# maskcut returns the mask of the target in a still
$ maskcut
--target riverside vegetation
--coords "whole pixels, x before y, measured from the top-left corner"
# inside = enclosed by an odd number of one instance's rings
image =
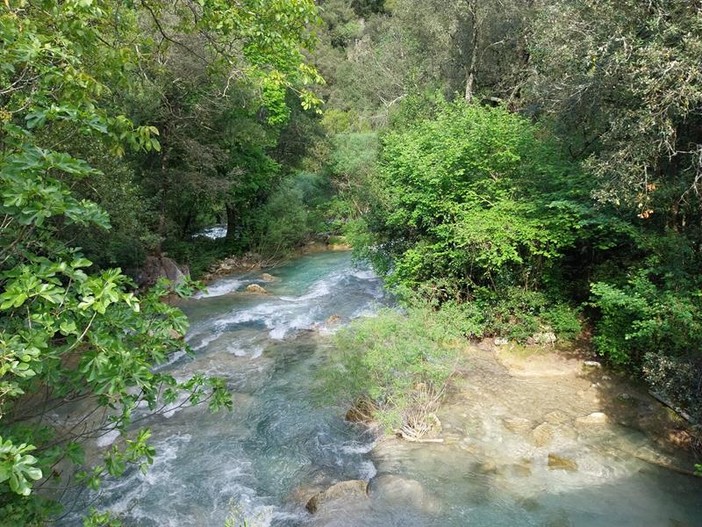
[[[154,455],[147,431],[131,425],[133,410],[142,402],[154,410],[185,396],[192,404],[207,398],[215,409],[231,405],[223,382],[198,376],[182,382],[152,369],[182,344],[188,321],[177,309],[162,302],[166,285],[141,293],[134,284],[146,255],[168,254],[200,275],[216,258],[249,251],[271,258],[285,254],[319,234],[346,235],[360,257],[369,259],[398,296],[409,301],[406,318],[391,312],[341,334],[339,341],[344,396],[371,401],[391,428],[406,426],[408,402],[432,408],[455,364],[455,344],[466,338],[498,337],[521,341],[551,333],[562,340],[584,337],[607,362],[645,383],[696,422],[702,414],[702,272],[702,7],[699,1],[553,0],[506,2],[499,0],[321,0],[245,0],[234,5],[224,1],[7,0],[0,9],[0,240],[0,516],[9,525],[36,525],[57,514],[61,492],[71,485],[98,485],[102,474],[122,474],[131,463],[146,467]],[[86,466],[80,443],[115,429],[125,436],[98,466]],[[227,223],[227,238],[213,241],[192,236],[216,221]],[[62,408],[86,412],[85,420],[52,424],[47,416]],[[101,525],[112,520],[96,512],[86,524]]]

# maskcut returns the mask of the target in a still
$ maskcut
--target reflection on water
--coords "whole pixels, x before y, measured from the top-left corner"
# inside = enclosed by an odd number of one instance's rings
[[[182,409],[149,420],[158,457],[146,476],[135,470],[121,479],[107,482],[100,494],[89,496],[91,505],[120,513],[128,526],[222,526],[233,509],[250,519],[249,526],[510,526],[663,526],[702,525],[700,484],[695,480],[654,469],[626,453],[621,444],[639,440],[611,434],[587,436],[569,425],[574,416],[550,417],[555,424],[540,428],[548,437],[545,443],[534,440],[532,429],[545,414],[543,393],[553,393],[555,405],[573,387],[556,388],[510,377],[498,364],[483,357],[466,377],[459,397],[443,411],[445,444],[425,445],[388,441],[377,443],[364,429],[344,422],[340,409],[320,407],[313,399],[314,374],[325,357],[326,335],[353,318],[370,314],[383,302],[382,285],[368,270],[353,268],[348,253],[323,253],[299,259],[270,272],[279,279],[265,284],[257,272],[225,278],[211,285],[207,292],[183,306],[192,321],[188,339],[195,352],[193,358],[177,353],[166,367],[181,379],[199,371],[225,377],[234,394],[235,408],[231,413],[212,414],[201,408]],[[369,498],[338,504],[313,516],[304,509],[305,496],[345,479],[371,480]],[[549,467],[550,453],[576,464],[578,469]],[[264,285],[269,295],[255,295],[241,292],[250,282]],[[574,413],[588,411],[574,400],[568,402]],[[80,525],[78,514],[60,522],[65,525]]]

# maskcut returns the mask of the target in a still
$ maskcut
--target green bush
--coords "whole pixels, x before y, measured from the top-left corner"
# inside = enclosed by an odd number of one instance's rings
[[[403,426],[410,416],[431,406],[432,401],[440,399],[455,368],[468,326],[462,321],[463,309],[455,306],[436,312],[427,305],[409,307],[405,313],[390,309],[383,310],[375,317],[358,320],[336,335],[334,353],[330,365],[322,372],[323,392],[331,395],[346,405],[352,405],[360,399],[370,399],[378,410],[375,417],[389,430]]]
[[[401,127],[383,137],[380,156],[377,204],[364,218],[370,235],[368,242],[379,255],[391,259],[393,264],[387,268],[391,284],[417,289],[421,284],[448,281],[468,299],[478,286],[494,289],[516,286],[529,290],[537,290],[549,268],[577,241],[586,213],[580,203],[584,194],[573,191],[581,177],[576,167],[566,163],[538,128],[526,120],[501,108],[490,108],[459,103],[439,105],[436,117]]]

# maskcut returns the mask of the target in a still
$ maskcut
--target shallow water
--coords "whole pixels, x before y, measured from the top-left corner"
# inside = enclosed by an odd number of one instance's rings
[[[632,432],[582,433],[559,427],[549,445],[536,446],[527,437],[505,430],[502,420],[515,414],[538,423],[546,409],[539,393],[559,391],[541,381],[515,379],[489,359],[467,374],[465,390],[441,414],[446,440],[442,445],[420,445],[393,441],[377,443],[363,428],[344,422],[342,409],[321,406],[314,396],[315,374],[329,349],[328,335],[353,318],[370,315],[385,302],[380,282],[366,269],[353,267],[348,253],[323,253],[302,258],[271,271],[277,281],[265,284],[257,272],[217,280],[205,293],[183,305],[192,323],[187,339],[195,351],[192,357],[177,352],[166,367],[181,379],[198,372],[225,377],[234,395],[233,412],[212,414],[202,407],[177,410],[149,419],[158,456],[146,476],[135,470],[118,480],[107,481],[100,493],[86,497],[92,506],[121,514],[126,525],[153,526],[223,526],[227,517],[248,518],[248,526],[484,526],[665,526],[702,525],[702,489],[698,480],[660,470],[635,459],[628,451],[646,440]],[[345,479],[371,480],[370,498],[311,515],[304,508],[303,495]],[[552,451],[577,462],[577,471],[550,470],[547,459]],[[250,282],[265,286],[268,296],[242,293]],[[77,513],[61,521],[61,525],[80,525]],[[573,412],[587,412],[573,401]],[[564,398],[571,387],[563,387]]]

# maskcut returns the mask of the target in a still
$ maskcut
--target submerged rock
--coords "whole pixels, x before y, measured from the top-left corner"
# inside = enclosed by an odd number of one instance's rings
[[[578,417],[575,422],[579,426],[599,426],[607,424],[609,420],[607,414],[600,412],[595,412],[583,417]]]
[[[542,423],[532,430],[532,438],[535,446],[540,447],[545,446],[551,443],[553,439],[555,434],[555,430],[552,424],[546,423]]]
[[[531,421],[525,418],[517,417],[507,417],[502,420],[503,426],[508,430],[514,433],[524,433],[531,429],[532,425]]]
[[[566,423],[570,421],[570,416],[563,411],[559,410],[555,410],[544,415],[544,421],[550,424],[556,425],[560,425]]]
[[[554,453],[548,453],[548,466],[550,470],[564,470],[570,472],[575,472],[579,469],[576,461],[567,457],[561,456]]]
[[[404,478],[399,476],[386,474],[379,476],[373,479],[369,485],[371,498],[380,499],[395,504],[407,504],[414,507],[418,507],[425,511],[432,512],[438,510],[439,506],[435,499],[428,495],[423,486],[416,480]]]
[[[273,282],[278,280],[278,278],[272,275],[267,273],[263,273],[261,276],[261,279],[265,282]]]
[[[265,288],[257,284],[251,284],[246,287],[246,293],[263,294],[268,294],[268,293]]]
[[[368,482],[360,480],[347,480],[335,484],[312,497],[306,504],[306,508],[309,512],[314,513],[318,512],[322,507],[332,502],[339,501],[349,501],[367,498],[368,488]]]

